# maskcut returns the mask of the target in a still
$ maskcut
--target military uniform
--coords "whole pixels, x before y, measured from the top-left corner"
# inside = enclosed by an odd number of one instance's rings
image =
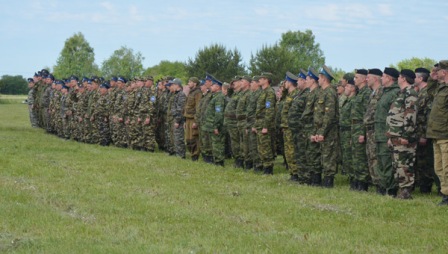
[[[225,100],[224,95],[220,91],[211,94],[210,98],[211,98],[206,108],[204,118],[204,123],[201,129],[208,133],[211,140],[211,146],[212,150],[213,160],[215,164],[223,166],[225,157],[224,154],[224,137],[225,131],[223,123],[224,118]],[[214,130],[218,130],[218,134],[214,133]]]
[[[199,87],[195,87],[194,89],[190,91],[185,104],[184,112],[183,114],[186,120],[185,134],[186,142],[186,146],[191,155],[192,160],[197,160],[199,156],[199,138],[198,119],[195,119],[197,109],[198,109],[202,95],[201,91]],[[196,127],[194,129],[193,126],[195,123]]]
[[[355,189],[354,180],[354,176],[352,158],[352,143],[351,126],[352,122],[351,115],[353,104],[353,97],[347,97],[342,105],[340,113],[339,123],[340,133],[340,143],[342,160],[341,161],[342,170],[348,174],[351,186],[350,189]]]
[[[235,160],[234,166],[239,168],[243,166],[242,158],[244,158],[241,151],[239,130],[237,124],[238,122],[236,114],[236,110],[241,93],[242,92],[238,91],[233,94],[230,100],[227,104],[224,113],[224,125],[229,134],[232,153]]]
[[[182,158],[185,158],[186,149],[185,142],[184,127],[185,119],[183,115],[183,110],[185,106],[186,96],[183,91],[179,90],[181,91],[176,91],[173,95],[173,101],[171,107],[171,113],[173,120],[171,123],[171,127],[173,131],[173,139],[174,151],[176,155]],[[174,124],[178,124],[178,127],[174,126]]]
[[[387,116],[386,121],[388,130],[386,134],[391,141],[393,150],[393,165],[395,180],[389,179],[388,181],[393,182],[394,189],[397,183],[401,191],[410,188],[414,185],[415,156],[417,141],[416,133],[417,93],[410,85],[400,91],[396,99],[392,104]],[[403,137],[405,139],[410,143],[405,145],[400,142]]]
[[[295,89],[289,92],[284,101],[281,113],[281,117],[280,127],[282,130],[283,135],[284,149],[283,149],[286,160],[288,167],[289,172],[292,177],[292,180],[298,180],[298,170],[296,154],[296,144],[297,140],[294,140],[292,129],[289,128],[289,113],[293,100],[299,92],[297,89]]]
[[[142,142],[143,149],[152,152],[154,152],[156,144],[155,134],[156,120],[156,111],[155,107],[156,103],[156,96],[151,88],[143,87],[142,91],[143,93],[142,103],[140,103],[139,108],[139,114],[143,123],[142,128],[143,144]],[[149,123],[146,122],[146,119],[149,119]]]
[[[264,89],[262,89],[261,93],[257,101],[255,115],[255,128],[257,131],[257,146],[260,157],[261,162],[264,169],[264,174],[273,174],[273,170],[274,158],[272,138],[275,133],[275,124],[276,102],[275,90],[271,87],[267,87]],[[267,129],[267,133],[262,133],[262,129]]]
[[[98,95],[97,100],[91,114],[91,120],[93,128],[96,134],[92,138],[92,143],[99,144],[103,146],[107,146],[111,143],[110,127],[109,123],[110,105],[109,97],[105,94],[103,95]]]
[[[244,160],[248,155],[249,147],[248,132],[246,131],[247,119],[247,107],[249,99],[250,92],[248,88],[248,90],[239,92],[239,97],[236,108],[237,128],[238,134],[238,138],[240,151],[237,157],[235,157],[239,163],[238,163],[237,167],[243,167]]]
[[[27,103],[28,105],[29,114],[31,126],[35,128],[38,127],[38,120],[36,107],[35,102],[36,94],[37,92],[35,88],[33,87],[32,89],[31,87],[28,93]]]
[[[255,124],[255,115],[257,104],[258,99],[261,94],[262,90],[258,89],[255,91],[251,91],[249,97],[247,105],[246,116],[246,124],[245,129],[248,134],[248,152],[244,160],[246,169],[252,169],[253,167],[257,169],[257,171],[261,171],[262,165],[260,157],[258,152],[257,139],[257,134],[251,131],[252,128]]]
[[[211,91],[206,94],[202,96],[200,103],[200,109],[198,113],[198,119],[200,119],[200,127],[201,153],[203,158],[205,162],[209,163],[213,163],[213,157],[211,139],[209,130],[206,127],[206,112],[207,108],[212,97]]]

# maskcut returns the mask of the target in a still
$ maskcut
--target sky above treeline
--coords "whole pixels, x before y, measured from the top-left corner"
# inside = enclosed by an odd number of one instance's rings
[[[95,62],[99,65],[121,47],[125,46],[141,53],[145,57],[143,64],[145,68],[153,66],[164,60],[185,62],[190,58],[194,58],[198,50],[215,43],[223,44],[227,49],[237,48],[242,54],[244,63],[248,65],[250,58],[265,45],[271,45],[279,41],[282,33],[289,31],[299,31],[311,30],[324,53],[327,65],[347,71],[351,71],[357,68],[382,68],[413,57],[438,59],[448,59],[448,1],[438,0],[417,1],[411,0],[379,1],[347,0],[335,1],[323,0],[307,1],[279,0],[275,1],[259,0],[238,1],[234,0],[222,1],[193,0],[189,1],[106,1],[84,0],[72,1],[50,0],[44,1],[36,0],[12,1],[0,0],[0,35],[1,41],[0,54],[3,60],[0,66],[0,75],[20,75],[30,77],[38,70],[55,65],[66,40],[80,31],[95,51]]]

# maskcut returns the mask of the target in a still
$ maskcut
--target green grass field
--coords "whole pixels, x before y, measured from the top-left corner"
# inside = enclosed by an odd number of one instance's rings
[[[31,253],[447,253],[448,247],[446,223],[448,219],[447,207],[437,207],[440,197],[434,194],[427,197],[415,192],[413,200],[404,201],[376,195],[373,191],[367,193],[349,192],[345,176],[337,176],[335,189],[325,189],[298,185],[288,182],[288,175],[277,160],[274,176],[265,176],[233,169],[228,161],[225,169],[171,157],[161,153],[148,153],[66,141],[29,126],[26,104],[0,104],[0,252]]]

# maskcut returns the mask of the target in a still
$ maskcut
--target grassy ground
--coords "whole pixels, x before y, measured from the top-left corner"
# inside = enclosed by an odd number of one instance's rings
[[[349,192],[345,177],[339,175],[333,190],[296,185],[287,181],[288,176],[277,161],[274,176],[264,176],[233,169],[228,161],[225,169],[170,157],[162,153],[152,154],[66,141],[29,127],[26,104],[1,104],[0,112],[0,252],[37,253],[241,253],[445,253],[448,248],[446,233],[447,208],[435,206],[440,199],[437,195],[423,196],[416,193],[412,201],[402,201],[369,193]]]
[[[27,98],[27,95],[8,95],[0,94],[0,104],[13,104],[20,103],[24,102]]]

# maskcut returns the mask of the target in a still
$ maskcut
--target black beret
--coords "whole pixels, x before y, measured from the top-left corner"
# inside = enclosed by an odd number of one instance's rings
[[[356,69],[356,73],[358,74],[367,75],[368,73],[369,72],[365,69]]]
[[[403,76],[405,76],[412,79],[415,79],[416,76],[415,75],[414,71],[413,71],[409,69],[402,69],[400,73]]]
[[[351,85],[355,85],[354,80],[355,79],[351,78],[347,80],[347,83]]]
[[[34,82],[34,79],[33,78],[29,78],[27,79],[28,83],[33,82]]]
[[[383,73],[380,69],[374,68],[373,69],[369,69],[368,72],[368,74],[376,75],[378,76],[382,76],[383,74]]]
[[[424,73],[429,74],[430,72],[428,69],[424,68],[420,67],[422,68],[417,68],[415,69],[415,73]]]
[[[395,78],[398,78],[400,74],[395,68],[389,67],[385,67],[384,72],[386,74]]]

